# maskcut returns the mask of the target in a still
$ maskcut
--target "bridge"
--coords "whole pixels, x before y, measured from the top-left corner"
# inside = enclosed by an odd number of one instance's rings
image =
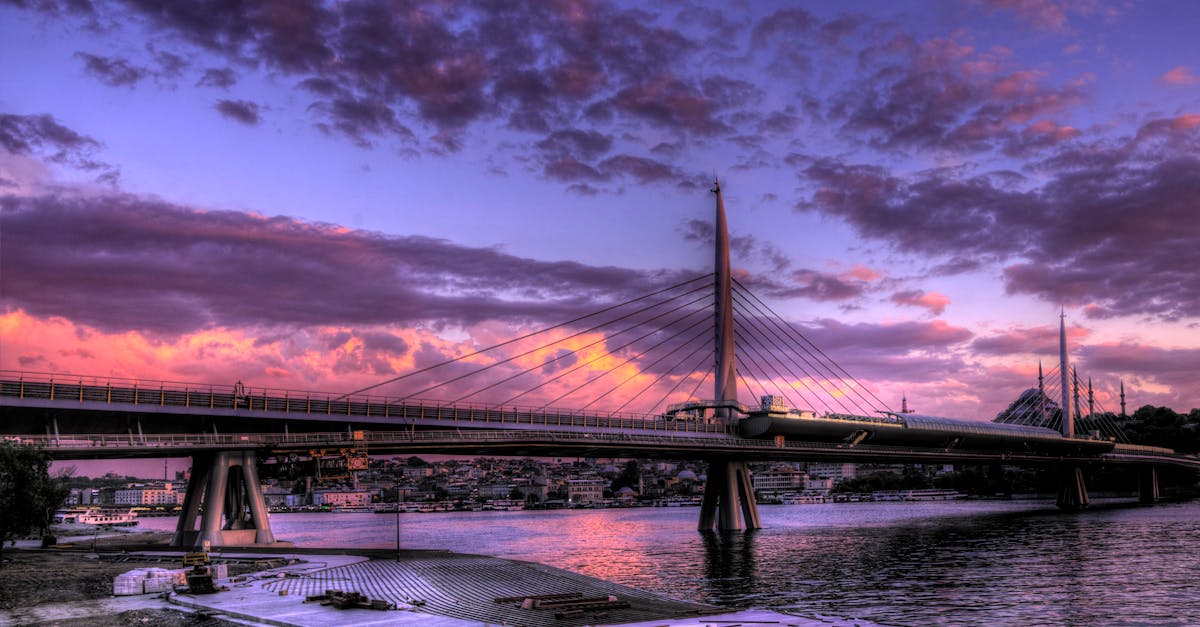
[[[1027,394],[1000,422],[984,423],[891,411],[848,373],[731,277],[723,199],[716,187],[716,271],[492,347],[409,372],[379,384],[347,394],[58,374],[0,371],[0,407],[4,439],[43,447],[56,459],[75,459],[191,456],[193,469],[173,544],[177,546],[225,546],[275,542],[257,474],[258,460],[297,453],[350,449],[377,454],[445,453],[449,454],[704,459],[710,461],[699,524],[700,530],[734,530],[761,527],[747,462],[773,460],[914,463],[1015,464],[1058,468],[1060,479],[1059,507],[1078,510],[1089,503],[1082,469],[1103,463],[1136,467],[1143,501],[1157,500],[1157,469],[1172,466],[1200,471],[1200,459],[1166,449],[1130,444],[1104,412],[1096,413],[1089,383],[1088,413],[1082,413],[1079,379],[1067,362],[1065,322],[1060,325],[1059,389],[1040,376],[1036,394]],[[521,405],[514,402],[608,355],[631,355],[546,402]],[[619,374],[635,359],[654,379],[614,409],[592,408],[637,376]],[[674,379],[666,394],[642,411],[625,410],[633,400]],[[379,387],[418,380],[423,389],[394,396],[369,393]],[[758,386],[761,402],[749,406],[738,401],[738,383],[748,390]],[[589,400],[577,409],[560,409],[557,402],[576,393]],[[608,375],[627,377],[602,393],[591,387]],[[695,391],[711,379],[714,400],[695,399]],[[486,392],[504,392],[502,401],[467,401]],[[438,389],[458,397],[452,400],[421,397]],[[465,380],[499,372],[492,380],[465,386]],[[538,385],[516,387],[516,379],[534,375]],[[585,349],[599,345],[603,356],[585,359]],[[520,339],[538,344],[527,351],[514,348]],[[611,314],[603,323],[588,321],[600,313]],[[492,349],[509,351],[479,362]],[[735,361],[737,347],[752,358]]]

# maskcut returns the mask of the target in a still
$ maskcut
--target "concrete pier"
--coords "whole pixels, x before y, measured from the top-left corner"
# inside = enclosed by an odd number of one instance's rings
[[[1139,501],[1142,503],[1151,504],[1160,500],[1157,468],[1153,466],[1147,466],[1139,470],[1139,479],[1138,483],[1139,493]]]
[[[286,555],[291,558],[301,557],[311,562],[258,573],[241,582],[223,581],[231,590],[209,595],[176,594],[169,599],[173,604],[240,620],[273,625],[333,626],[346,624],[443,627],[476,627],[504,625],[581,627],[585,625],[631,625],[639,627],[687,627],[744,624],[808,627],[838,625],[871,627],[870,623],[824,617],[808,619],[766,610],[727,610],[709,605],[682,601],[537,563],[434,551],[408,551],[400,558],[369,558],[344,555]],[[580,592],[585,597],[614,597],[630,606],[567,618],[557,618],[552,610],[522,608],[519,602],[496,602],[496,598]],[[342,610],[303,601],[307,595],[322,594],[328,589],[352,591],[394,603],[398,611]]]
[[[1090,501],[1082,469],[1078,466],[1065,466],[1060,469],[1058,494],[1056,504],[1058,508],[1067,511],[1076,511],[1087,508]]]
[[[178,547],[204,547],[207,541],[209,547],[240,546],[275,543],[256,467],[256,455],[254,451],[232,451],[193,456],[193,473],[189,481],[181,514],[171,546]],[[200,529],[195,529],[203,505],[203,514]]]

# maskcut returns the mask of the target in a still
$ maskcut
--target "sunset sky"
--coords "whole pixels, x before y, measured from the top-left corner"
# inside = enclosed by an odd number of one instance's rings
[[[722,180],[738,278],[894,407],[903,393],[923,413],[987,420],[1036,380],[1038,360],[1056,363],[1059,307],[1065,307],[1074,360],[1110,410],[1121,378],[1133,408],[1150,403],[1187,411],[1200,401],[1200,3],[1010,0],[904,3],[664,3],[657,8],[595,2],[201,2],[8,0],[0,5],[0,334],[0,368],[346,392],[711,270],[712,178]]]

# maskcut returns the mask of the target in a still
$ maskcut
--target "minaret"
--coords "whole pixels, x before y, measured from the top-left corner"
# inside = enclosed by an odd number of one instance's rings
[[[1088,382],[1087,392],[1088,396],[1088,407],[1089,411],[1088,413],[1089,417],[1094,416],[1094,394],[1092,382],[1092,379],[1089,375]]]
[[[1074,437],[1074,426],[1072,418],[1069,395],[1070,391],[1068,378],[1069,368],[1066,344],[1065,319],[1065,309],[1060,315],[1060,364],[1061,390],[1062,434],[1068,438]]]
[[[1073,365],[1072,370],[1073,394],[1073,408],[1075,419],[1078,420],[1082,415],[1080,409],[1080,388],[1077,370]]]
[[[1039,358],[1038,390],[1039,394],[1040,427],[1046,425],[1047,420],[1046,411],[1046,400],[1044,383],[1043,366],[1041,361]]]
[[[1121,414],[1122,418],[1127,416],[1126,407],[1126,397],[1124,388],[1123,383],[1123,379],[1120,382],[1120,394]]]
[[[716,337],[715,400],[737,402],[736,372],[734,346],[734,326],[731,287],[730,252],[730,245],[723,199],[718,181],[714,181],[714,187],[711,191],[716,195],[716,230],[715,283],[716,305],[715,309],[716,327]],[[732,418],[732,413],[728,408],[716,409],[716,415],[722,418],[728,423]]]
[[[905,414],[912,413],[907,404],[906,394],[902,394],[902,407],[900,413]]]

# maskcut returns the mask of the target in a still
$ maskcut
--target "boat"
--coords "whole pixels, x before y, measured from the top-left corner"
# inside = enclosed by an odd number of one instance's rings
[[[813,504],[822,504],[826,502],[825,496],[818,494],[798,494],[791,493],[779,495],[779,502],[786,505]]]
[[[135,526],[137,522],[137,514],[130,509],[123,510],[103,509],[74,508],[58,510],[54,516],[54,522],[60,524],[83,524],[101,526]]]
[[[906,501],[935,501],[954,500],[966,498],[966,495],[960,493],[954,490],[942,489],[917,489],[902,491],[899,495]]]

